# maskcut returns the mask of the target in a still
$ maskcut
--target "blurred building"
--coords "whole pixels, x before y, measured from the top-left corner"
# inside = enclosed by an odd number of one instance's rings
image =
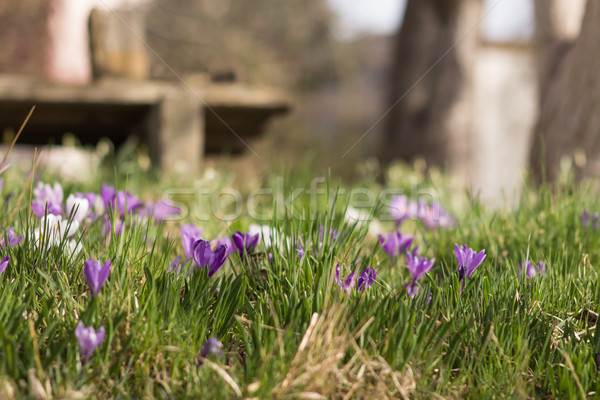
[[[89,82],[91,78],[91,69],[89,52],[88,23],[90,12],[94,7],[107,8],[125,8],[148,3],[150,0],[23,0],[16,2],[0,1],[0,36],[3,46],[3,55],[0,59],[0,73],[14,73],[30,75],[60,82]]]

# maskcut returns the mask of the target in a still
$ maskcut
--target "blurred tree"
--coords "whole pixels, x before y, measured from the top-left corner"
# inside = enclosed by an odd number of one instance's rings
[[[540,112],[530,155],[530,164],[536,180],[540,182],[545,178],[552,182],[556,177],[562,156],[571,156],[576,150],[581,150],[586,157],[575,157],[575,170],[578,178],[591,174],[600,175],[600,23],[600,1],[588,1],[579,37],[570,42],[561,39],[557,33],[549,5],[547,0],[536,0],[536,43],[540,92]]]
[[[304,87],[321,83],[334,78],[331,44],[332,36],[330,29],[332,16],[325,0],[306,1],[300,0],[286,1],[256,0],[252,1],[230,0],[157,0],[149,10],[148,19],[148,37],[150,44],[177,73],[209,72],[218,80],[228,80],[240,77],[251,82],[273,84],[286,87]],[[173,78],[172,74],[160,62],[154,62],[152,75]]]
[[[469,168],[469,150],[468,130],[473,78],[474,55],[477,43],[476,35],[467,35],[468,28],[476,26],[481,10],[481,0],[408,0],[403,23],[397,34],[391,71],[389,107],[391,107],[387,116],[387,127],[382,150],[382,159],[385,164],[398,157],[408,161],[422,155],[429,164],[448,165],[455,173]]]

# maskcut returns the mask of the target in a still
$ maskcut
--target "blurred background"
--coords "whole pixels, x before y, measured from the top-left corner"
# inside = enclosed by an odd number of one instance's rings
[[[94,146],[106,142],[118,147],[134,136],[150,161],[166,170],[193,171],[217,158],[265,169],[274,155],[291,164],[311,151],[317,163],[350,178],[365,159],[373,166],[373,180],[382,178],[381,169],[399,160],[428,168],[439,167],[456,177],[457,188],[466,188],[492,205],[516,196],[526,170],[534,182],[553,181],[563,168],[572,168],[578,178],[599,176],[600,55],[600,2],[581,0],[253,0],[23,0],[19,2],[0,0],[0,123],[4,142],[9,144],[33,103],[37,108],[18,142],[25,145],[64,144],[69,141]]]

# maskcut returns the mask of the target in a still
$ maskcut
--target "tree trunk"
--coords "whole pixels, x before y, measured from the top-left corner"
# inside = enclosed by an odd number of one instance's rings
[[[382,161],[386,164],[397,157],[409,161],[419,156],[424,157],[428,164],[449,166],[454,173],[469,169],[469,131],[474,59],[477,37],[476,32],[469,31],[476,26],[480,14],[480,0],[408,0],[403,24],[396,37],[392,69],[389,104],[391,108],[387,116],[387,126],[382,151]]]
[[[536,0],[537,36],[537,52],[540,75],[540,114],[530,154],[530,163],[537,183],[542,182],[544,177],[550,182],[556,179],[561,158],[572,155],[578,150],[586,157],[575,157],[575,172],[578,179],[590,175],[600,175],[600,23],[600,1],[588,1],[580,35],[578,39],[571,45],[560,42],[552,32],[552,25],[546,0]]]

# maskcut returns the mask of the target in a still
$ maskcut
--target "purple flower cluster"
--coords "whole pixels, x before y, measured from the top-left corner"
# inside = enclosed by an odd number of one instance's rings
[[[359,293],[364,289],[372,286],[377,277],[376,270],[372,267],[366,267],[359,275],[357,280],[356,275],[354,271],[349,274],[346,279],[342,281],[340,275],[340,266],[341,265],[337,264],[335,272],[335,284],[343,290],[349,295],[353,289],[357,289]]]
[[[187,261],[193,260],[194,264],[197,268],[203,269],[208,268],[210,279],[223,266],[228,256],[233,252],[237,251],[243,254],[249,252],[256,246],[258,239],[258,235],[244,234],[240,232],[234,233],[233,240],[228,237],[223,237],[209,242],[201,238],[202,233],[202,229],[193,224],[181,224],[180,229],[183,250]],[[177,256],[172,262],[169,268],[174,272],[179,272],[180,268],[181,256]]]
[[[144,206],[143,203],[137,196],[131,195],[130,191],[116,191],[115,187],[110,185],[102,184],[101,191],[100,193],[106,212],[112,212],[115,210],[120,217],[123,217]]]
[[[546,276],[546,264],[541,261],[537,262],[534,266],[530,260],[519,263],[519,275],[520,277],[525,269],[525,274],[527,278],[532,279],[538,274],[543,277]]]
[[[407,219],[419,219],[427,229],[446,228],[455,226],[455,220],[446,209],[443,208],[439,202],[434,202],[430,204],[422,200],[410,200],[404,195],[397,195],[392,197],[389,212],[398,227]]]
[[[117,191],[114,186],[102,184],[99,195],[93,192],[85,193],[74,193],[68,196],[65,203],[66,207],[63,206],[63,187],[58,183],[51,185],[39,182],[33,192],[32,211],[44,221],[51,221],[51,227],[55,226],[61,229],[54,229],[51,233],[51,240],[47,241],[50,245],[55,245],[61,242],[64,234],[67,240],[72,237],[86,218],[93,222],[103,215],[102,222],[102,230],[107,239],[114,230],[115,236],[119,236],[124,228],[125,216],[136,212],[138,219],[131,219],[129,223],[136,223],[142,218],[152,217],[158,222],[179,213],[179,208],[164,200],[144,204],[138,197],[133,195],[128,191]],[[35,230],[32,238],[36,246],[43,242],[45,223],[41,223],[42,227]],[[69,240],[65,243],[75,252],[80,252],[81,246],[74,240]],[[63,225],[69,225],[68,232],[64,229]],[[116,217],[111,220],[113,212]],[[44,217],[47,211],[48,216]]]

